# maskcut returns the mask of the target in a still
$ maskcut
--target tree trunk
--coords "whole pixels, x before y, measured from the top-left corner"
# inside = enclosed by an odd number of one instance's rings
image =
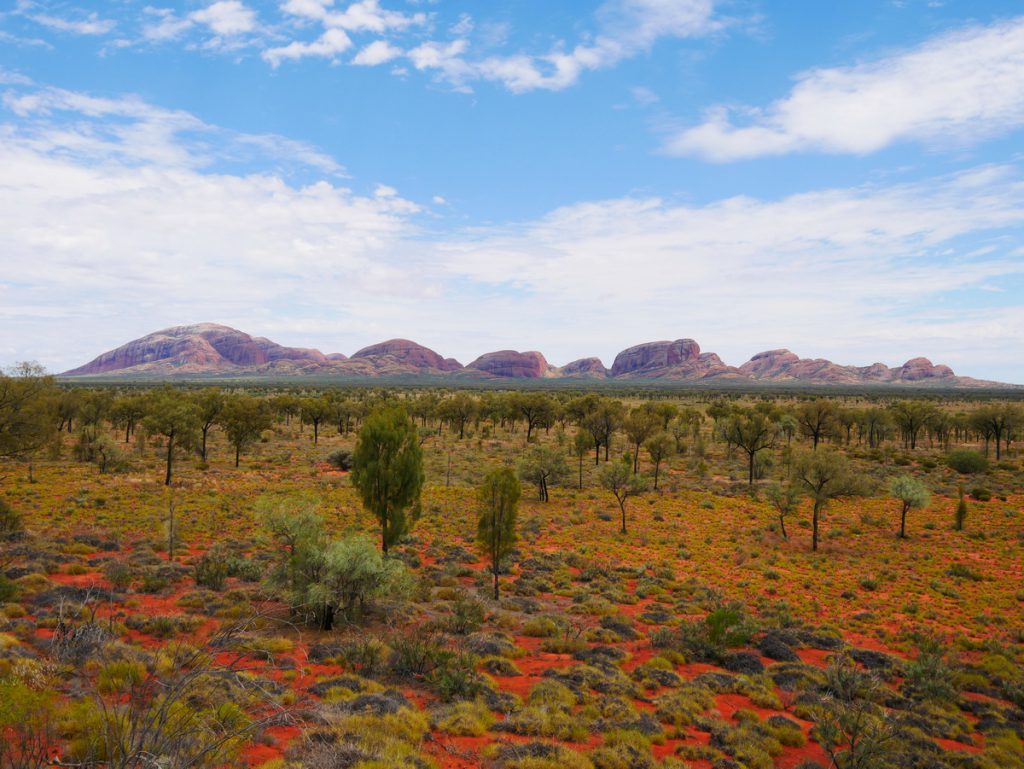
[[[240,455],[240,447],[236,444],[235,467],[237,468],[239,467]]]
[[[318,445],[318,422],[314,420],[313,424],[314,428],[314,445]]]
[[[905,529],[906,518],[909,506],[908,504],[904,502],[902,507],[901,514],[901,522],[899,536],[901,539],[906,538]]]
[[[818,531],[819,515],[820,509],[819,504],[815,502],[812,519],[812,551],[816,551],[818,548]]]
[[[659,490],[658,489],[658,482],[660,467],[660,461],[656,461],[654,469],[654,482],[653,486],[655,491]]]
[[[627,532],[626,523],[625,498],[619,501],[621,514],[621,533],[626,534]]]
[[[583,454],[580,454],[579,459],[579,473],[578,488],[582,491],[583,469]]]
[[[172,478],[173,445],[174,441],[173,435],[168,438],[166,461],[166,466],[165,485],[170,486]]]
[[[202,429],[202,439],[201,456],[203,461],[206,462],[207,460],[207,438],[208,432],[210,425],[204,425]]]
[[[756,452],[750,451],[748,453],[748,484],[752,489],[754,478],[754,472],[755,456]]]
[[[498,564],[495,564],[493,570],[493,596],[495,601],[499,601],[499,569]]]
[[[784,539],[788,540],[788,535],[785,528],[784,520],[785,516],[780,513],[779,518],[781,532]]]

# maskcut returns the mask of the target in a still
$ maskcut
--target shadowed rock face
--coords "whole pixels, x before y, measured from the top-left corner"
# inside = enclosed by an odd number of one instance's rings
[[[881,363],[863,367],[845,366],[823,359],[803,359],[786,349],[777,349],[756,354],[752,359],[738,368],[741,373],[755,380],[768,381],[798,381],[816,384],[854,384],[864,382],[875,382],[886,383],[952,379],[956,376],[948,366],[935,366],[927,358],[915,358],[900,367],[890,368]]]
[[[955,376],[953,371],[947,365],[934,365],[927,358],[919,357],[908,361],[902,366],[892,370],[894,380],[912,382],[930,379],[947,379]]]
[[[503,350],[484,354],[466,366],[466,368],[481,371],[495,376],[513,378],[539,378],[549,375],[550,367],[542,354],[536,351],[522,352],[510,350]]]
[[[564,366],[557,370],[561,376],[570,377],[579,377],[600,378],[608,376],[608,370],[599,358],[593,357],[576,360]]]
[[[254,338],[243,332],[217,324],[205,323],[169,328],[143,337],[103,354],[84,366],[66,373],[70,375],[99,374],[152,364],[160,364],[192,371],[229,371],[236,368],[252,368],[283,360],[316,363],[326,363],[327,357],[317,350],[284,347],[264,338]]]
[[[462,365],[454,359],[445,359],[435,351],[411,341],[403,339],[394,339],[366,347],[358,351],[351,356],[350,360],[387,357],[392,358],[397,363],[419,368],[429,368],[444,371],[453,371],[461,369]]]
[[[701,353],[699,345],[692,339],[652,342],[632,347],[619,353],[616,357],[611,370],[611,376],[696,380],[724,376],[735,377],[738,373],[735,369],[724,364],[715,353]]]
[[[631,347],[619,353],[614,360],[611,370],[611,376],[646,372],[677,365],[685,361],[691,361],[699,358],[701,348],[693,339],[681,339],[674,341],[663,341],[647,343]]]

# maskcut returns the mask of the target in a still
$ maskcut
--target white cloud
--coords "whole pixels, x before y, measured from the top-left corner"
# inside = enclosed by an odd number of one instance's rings
[[[413,62],[420,69],[437,68],[442,79],[463,90],[467,90],[469,81],[477,79],[498,82],[516,94],[534,90],[562,90],[575,84],[584,72],[607,68],[650,48],[661,38],[691,38],[707,35],[722,28],[724,23],[714,18],[714,0],[608,0],[597,12],[599,32],[593,39],[578,44],[567,50],[562,42],[544,54],[519,53],[511,55],[493,55],[477,60],[462,58],[464,50],[443,58],[436,64]],[[431,42],[427,46],[443,49],[443,43]],[[465,40],[460,37],[455,42],[464,44]]]
[[[270,48],[263,52],[262,57],[277,68],[283,60],[295,60],[310,56],[334,59],[353,45],[350,35],[371,33],[378,35],[391,34],[426,24],[427,14],[420,12],[409,14],[381,8],[378,0],[360,0],[351,3],[342,10],[335,10],[333,0],[289,0],[281,5],[283,12],[300,19],[317,22],[323,30],[317,39],[311,41],[293,40],[285,45]],[[401,50],[384,40],[376,40],[365,46],[353,59],[352,64],[373,66],[388,62],[401,54]]]
[[[378,40],[369,44],[359,51],[352,60],[352,64],[364,66],[376,66],[392,60],[402,55],[403,51],[399,48],[384,40]]]
[[[116,21],[109,19],[103,19],[95,12],[91,12],[79,18],[66,18],[44,13],[27,13],[28,17],[39,24],[58,31],[87,36],[102,36],[112,31],[117,25]],[[20,3],[18,8],[29,9],[35,7],[33,3]]]
[[[248,8],[238,0],[221,0],[190,14],[189,18],[195,21],[206,25],[216,34],[222,36],[231,36],[253,31],[256,27],[256,15],[254,11]]]
[[[993,370],[1024,381],[1024,371],[1009,368],[1005,358],[1024,334],[1024,305],[1007,296],[1003,307],[952,305],[953,299],[995,285],[1011,288],[1024,282],[1024,264],[1016,251],[1024,227],[1024,177],[1017,165],[986,166],[956,175],[913,182],[816,191],[775,200],[734,197],[706,205],[680,205],[656,199],[614,199],[569,205],[533,221],[427,233],[418,226],[419,207],[383,183],[363,195],[329,182],[291,183],[276,175],[226,171],[224,161],[256,146],[305,165],[315,150],[279,137],[242,137],[205,124],[188,113],[161,109],[136,98],[102,99],[71,92],[12,83],[3,102],[7,117],[0,122],[0,269],[5,287],[0,310],[0,349],[13,349],[0,364],[37,357],[57,370],[77,365],[92,354],[163,326],[202,320],[221,321],[286,342],[345,352],[383,338],[410,335],[464,361],[492,348],[542,349],[555,363],[597,353],[609,364],[616,351],[646,339],[691,336],[733,364],[759,350],[788,345],[801,354],[851,363],[899,362],[920,353],[976,376]]]
[[[293,41],[287,45],[268,49],[263,52],[262,57],[276,68],[285,60],[294,60],[309,56],[328,58],[333,59],[347,50],[352,46],[352,42],[348,35],[341,29],[328,29],[316,40],[312,42],[305,42]]]
[[[476,36],[476,55],[471,55],[470,37],[478,30],[474,19],[465,13],[448,29],[450,40],[429,39],[407,48],[405,54],[415,69],[433,72],[438,79],[462,91],[470,91],[473,81],[494,81],[516,93],[540,89],[560,90],[575,84],[584,72],[609,67],[646,50],[664,37],[689,38],[707,35],[722,28],[725,23],[714,16],[714,0],[607,0],[599,9],[595,19],[597,33],[585,35],[582,41],[571,47],[560,41],[544,53],[484,54],[480,53],[505,42],[505,25],[483,24]],[[360,0],[336,10],[332,0],[288,0],[280,6],[285,13],[305,23],[314,22],[322,30],[320,38],[310,41],[297,39],[263,52],[263,57],[275,67],[283,60],[314,56],[334,57],[352,44],[348,36],[335,38],[339,45],[331,46],[324,37],[332,31],[342,31],[348,35],[373,34],[381,37],[365,45],[351,61],[357,65],[372,66],[390,62],[402,55],[402,50],[386,37],[426,28],[432,18],[423,12],[407,13],[382,8],[378,0]]]
[[[917,140],[945,144],[971,143],[1024,126],[1024,17],[1008,21],[942,35],[916,48],[873,61],[842,68],[815,69],[800,75],[790,94],[764,108],[734,108],[720,105],[709,110],[702,124],[680,131],[666,143],[667,152],[678,155],[694,155],[721,162],[801,151],[861,154],[872,153],[898,141]]]

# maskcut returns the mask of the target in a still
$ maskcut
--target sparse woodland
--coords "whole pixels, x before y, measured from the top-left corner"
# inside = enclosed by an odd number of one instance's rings
[[[49,767],[335,769],[494,767],[498,769],[624,769],[628,767],[1001,769],[1024,766],[1024,407],[1012,394],[863,392],[570,389],[503,391],[492,389],[65,386],[27,366],[0,379],[0,769]]]

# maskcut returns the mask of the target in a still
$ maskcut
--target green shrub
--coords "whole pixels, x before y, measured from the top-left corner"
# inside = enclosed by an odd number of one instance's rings
[[[221,553],[211,551],[203,554],[196,562],[193,568],[194,577],[196,584],[218,592],[223,589],[228,575],[228,564]]]
[[[349,471],[352,465],[352,452],[347,449],[339,449],[326,456],[327,463],[338,470]]]
[[[15,539],[21,536],[24,530],[23,520],[21,514],[16,511],[4,500],[0,498],[0,541],[5,541]]]
[[[947,465],[961,474],[975,474],[985,472],[988,468],[988,460],[984,455],[976,450],[964,448],[960,448],[954,450],[949,453],[946,459]]]
[[[496,719],[489,709],[482,703],[478,701],[466,701],[457,703],[443,710],[435,717],[434,722],[435,727],[444,732],[458,736],[480,736],[486,733]]]
[[[991,501],[992,494],[985,486],[975,486],[971,491],[971,496],[976,500],[983,502]]]
[[[101,669],[97,677],[97,688],[100,693],[104,694],[123,693],[140,684],[145,680],[147,673],[145,666],[141,663],[127,660],[121,660],[108,663]]]

